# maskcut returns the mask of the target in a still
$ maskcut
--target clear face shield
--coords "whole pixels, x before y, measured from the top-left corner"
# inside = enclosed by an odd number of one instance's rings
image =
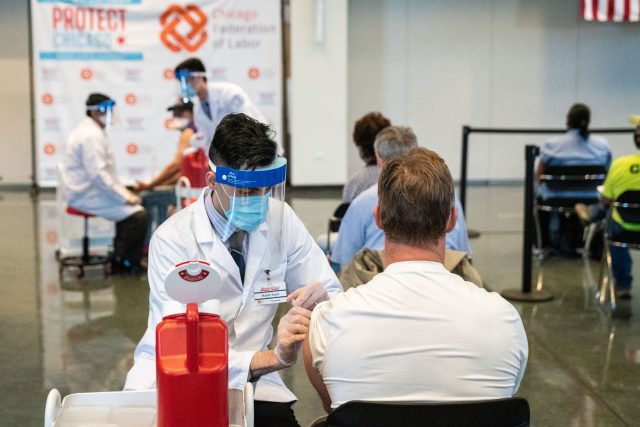
[[[113,110],[115,105],[115,101],[111,100],[106,100],[96,105],[86,106],[86,110],[91,111],[98,111],[103,114],[101,119],[102,123],[107,131],[111,129],[114,119]]]
[[[195,97],[198,94],[192,84],[192,80],[195,77],[206,77],[206,72],[201,72],[185,70],[180,70],[176,72],[175,76],[179,83],[181,95],[184,103]]]
[[[214,198],[222,208],[227,219],[235,228],[250,232],[258,231],[267,237],[267,253],[269,257],[269,265],[273,267],[283,262],[282,242],[284,238],[284,231],[283,216],[285,196],[285,183],[287,159],[278,156],[271,165],[253,170],[241,170],[220,166],[216,166],[210,161],[210,167],[216,174],[216,187],[214,191]]]

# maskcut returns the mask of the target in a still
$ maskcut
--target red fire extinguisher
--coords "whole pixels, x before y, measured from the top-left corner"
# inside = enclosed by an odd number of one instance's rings
[[[219,302],[210,301],[201,305],[201,311],[195,302],[187,303],[185,311],[166,315],[156,329],[156,361],[158,402],[157,427],[183,427],[187,426],[208,427],[225,427],[229,426],[228,405],[228,333],[226,324],[219,316]],[[201,263],[199,272],[194,270],[194,265],[186,267],[186,263],[178,265],[176,269],[184,268],[169,275],[168,280],[176,277],[188,283],[193,291],[193,285],[211,275],[211,268]],[[180,289],[178,281],[166,289]],[[179,298],[176,304],[181,308]],[[194,299],[193,293],[188,297]]]

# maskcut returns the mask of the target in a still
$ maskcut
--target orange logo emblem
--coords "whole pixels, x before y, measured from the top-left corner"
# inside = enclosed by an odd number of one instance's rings
[[[88,68],[84,68],[86,69],[82,69],[80,74],[82,79],[86,80],[90,80],[92,78],[93,74],[92,70]]]
[[[168,7],[160,17],[160,23],[163,27],[160,36],[162,43],[169,49],[174,52],[179,52],[184,49],[189,52],[193,52],[199,49],[207,39],[207,33],[205,29],[207,22],[207,17],[197,6],[190,4],[183,7],[173,4]],[[182,29],[188,27],[188,29]]]
[[[138,147],[137,144],[133,143],[129,143],[126,147],[126,150],[129,155],[136,155],[138,151]]]

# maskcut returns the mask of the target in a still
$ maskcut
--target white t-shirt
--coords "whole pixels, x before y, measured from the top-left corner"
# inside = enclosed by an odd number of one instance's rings
[[[335,407],[352,400],[429,402],[478,400],[510,397],[517,391],[525,369],[528,355],[528,344],[520,316],[513,306],[496,293],[490,293],[446,270],[442,264],[435,262],[395,262],[366,284],[339,295],[317,306],[312,315],[309,337],[313,364],[322,376]]]

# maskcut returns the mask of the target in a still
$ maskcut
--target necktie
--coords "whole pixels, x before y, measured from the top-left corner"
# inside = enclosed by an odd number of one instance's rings
[[[245,257],[243,251],[243,246],[246,234],[246,232],[242,230],[238,230],[232,234],[229,239],[229,250],[232,257],[237,265],[239,269],[242,282],[244,282],[245,266]]]
[[[212,118],[210,106],[208,101],[202,101],[201,104],[203,110],[210,120]]]

